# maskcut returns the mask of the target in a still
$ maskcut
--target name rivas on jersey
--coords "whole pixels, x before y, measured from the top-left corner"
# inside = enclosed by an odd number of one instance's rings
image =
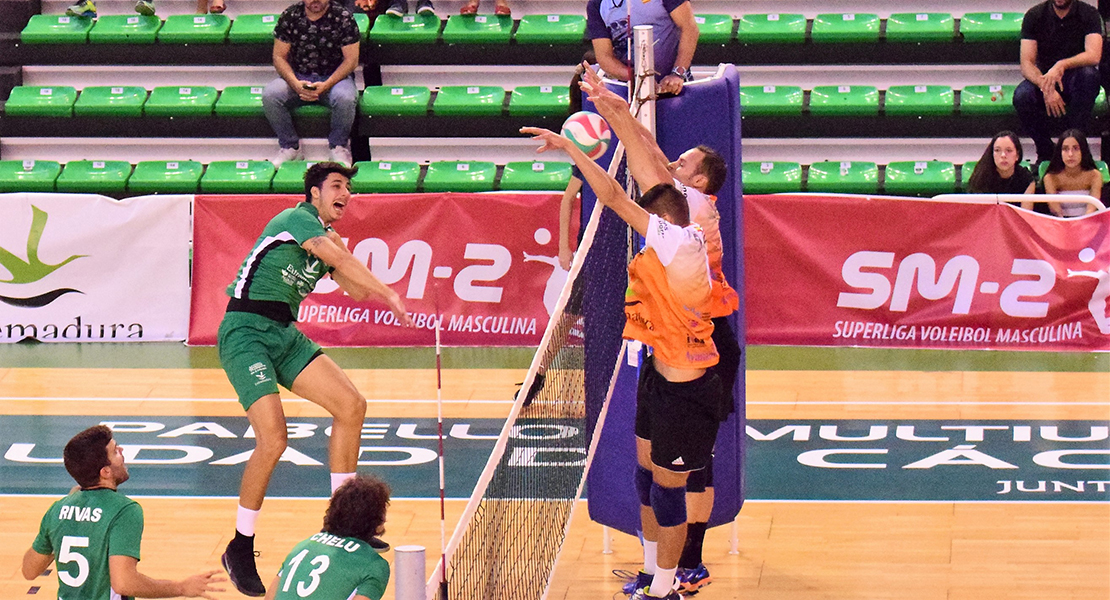
[[[79,522],[99,522],[102,515],[102,508],[82,507],[63,505],[59,512],[58,518],[61,520],[71,520]]]

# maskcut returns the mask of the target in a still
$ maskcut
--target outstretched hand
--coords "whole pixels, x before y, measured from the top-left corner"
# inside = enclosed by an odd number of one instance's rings
[[[581,89],[587,93],[589,100],[593,103],[599,114],[609,120],[620,111],[628,113],[629,105],[625,99],[606,87],[599,75],[591,69],[587,68],[584,73],[580,85]]]
[[[224,588],[214,586],[213,584],[226,581],[226,578],[216,576],[223,572],[220,570],[213,570],[206,573],[194,575],[182,581],[182,595],[189,598],[198,597],[213,600],[216,599],[207,592],[223,592]]]
[[[543,143],[536,151],[540,153],[550,150],[560,150],[567,151],[572,144],[568,139],[552,131],[546,129],[535,127],[522,127],[520,130],[521,133],[533,136],[533,140],[543,141]]]

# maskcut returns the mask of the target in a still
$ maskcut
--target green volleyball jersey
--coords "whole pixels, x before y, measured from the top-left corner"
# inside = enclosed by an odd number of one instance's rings
[[[326,230],[315,206],[307,202],[301,202],[294,208],[286,209],[273,218],[266,226],[242,265],[235,280],[227,289],[227,295],[241,299],[286,302],[295,318],[301,301],[314,289],[316,284],[329,270],[329,266],[309,254],[302,246],[309,239],[325,235]]]
[[[375,600],[382,599],[390,574],[390,564],[364,541],[354,538],[337,536],[323,532],[316,534],[296,545],[286,558],[279,573],[279,581],[276,600],[300,600],[306,598],[317,599],[344,600],[360,595]]]
[[[107,488],[75,492],[54,503],[42,519],[39,532],[32,545],[34,551],[44,555],[54,554],[59,583],[58,598],[68,600],[114,600],[122,598],[110,588],[109,556],[128,556],[139,560],[141,539],[144,525],[142,508],[138,503],[113,490]]]

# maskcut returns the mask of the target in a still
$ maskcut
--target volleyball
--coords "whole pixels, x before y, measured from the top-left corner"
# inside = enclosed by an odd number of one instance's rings
[[[595,160],[603,155],[608,150],[611,134],[608,124],[602,117],[595,113],[587,111],[580,111],[570,116],[564,123],[561,134],[570,140],[591,159]]]

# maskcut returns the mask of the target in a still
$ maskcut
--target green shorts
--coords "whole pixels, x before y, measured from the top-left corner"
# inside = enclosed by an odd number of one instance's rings
[[[284,325],[263,316],[244,312],[227,312],[219,327],[217,346],[220,362],[236,392],[245,411],[261,397],[278,392],[278,383],[289,390],[298,374],[322,351],[319,345],[310,340],[291,323]]]

